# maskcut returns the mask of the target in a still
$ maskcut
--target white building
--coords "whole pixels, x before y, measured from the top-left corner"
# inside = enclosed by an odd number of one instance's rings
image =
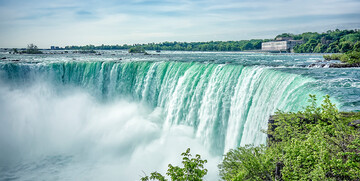
[[[304,42],[301,40],[292,40],[292,38],[288,38],[280,37],[281,38],[276,38],[276,41],[266,42],[262,43],[262,50],[265,51],[282,51],[291,52],[294,47],[299,44],[301,44]]]

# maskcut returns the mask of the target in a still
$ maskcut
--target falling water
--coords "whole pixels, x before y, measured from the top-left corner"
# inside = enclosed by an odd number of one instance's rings
[[[246,66],[235,64],[226,64],[191,62],[161,61],[57,61],[55,62],[27,63],[8,63],[0,64],[1,80],[1,120],[0,161],[11,166],[4,167],[0,179],[18,179],[35,178],[39,175],[52,180],[67,178],[72,180],[83,179],[105,179],[124,178],[132,180],[138,179],[142,169],[148,173],[156,169],[165,170],[168,162],[176,160],[180,152],[190,147],[212,161],[209,179],[216,178],[216,165],[223,154],[230,149],[249,144],[266,144],[266,135],[260,131],[267,128],[267,118],[278,109],[286,111],[295,111],[306,105],[309,94],[324,95],[310,86],[315,80],[305,76],[290,73],[263,66]],[[97,173],[87,175],[88,172]],[[54,169],[49,171],[49,167]]]

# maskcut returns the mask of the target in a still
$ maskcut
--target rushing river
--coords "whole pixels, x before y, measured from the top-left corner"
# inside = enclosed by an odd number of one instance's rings
[[[71,52],[61,54],[25,55],[11,55],[6,52],[1,52],[0,57],[7,57],[0,64],[0,180],[138,180],[142,176],[156,170],[164,174],[168,163],[181,164],[180,153],[190,147],[192,153],[199,153],[209,161],[206,167],[210,170],[206,180],[217,180],[217,165],[221,160],[222,155],[230,149],[249,144],[266,144],[266,136],[261,130],[267,129],[267,118],[278,109],[286,111],[297,111],[306,106],[309,94],[316,94],[320,102],[324,95],[328,94],[341,111],[360,111],[360,68],[339,69],[327,68],[307,68],[312,64],[323,60],[322,55],[271,54],[215,52],[162,52],[157,55],[132,55],[122,51],[102,51],[101,55],[75,54]]]

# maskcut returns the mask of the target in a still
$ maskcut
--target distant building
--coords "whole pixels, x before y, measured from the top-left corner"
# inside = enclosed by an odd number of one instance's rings
[[[297,45],[301,44],[304,42],[301,40],[294,40],[290,37],[277,37],[275,41],[267,42],[262,43],[262,50],[265,51],[276,51],[283,52],[281,51],[288,52],[292,52],[294,47]]]
[[[59,50],[61,48],[58,46],[51,46],[51,48],[50,46],[51,50]]]

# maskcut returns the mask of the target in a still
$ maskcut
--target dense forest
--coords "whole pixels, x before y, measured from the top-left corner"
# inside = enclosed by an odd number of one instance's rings
[[[126,45],[128,44],[120,45],[103,45],[97,46],[93,45],[79,46],[66,46],[65,49],[72,50],[110,50],[129,49],[133,47],[141,47],[147,50],[167,50],[190,51],[237,51],[260,50],[262,42],[272,41],[272,39],[252,39],[254,40],[227,41],[194,42],[168,42],[156,43],[140,44]],[[288,33],[284,33],[275,37],[291,37],[296,40],[303,40],[304,44],[295,47],[293,52],[300,53],[344,53],[352,50],[360,46],[360,30],[337,30],[330,30],[324,33],[308,32],[296,35]]]
[[[294,49],[294,53],[344,53],[352,50],[360,46],[360,30],[337,30],[339,29],[333,31],[331,30],[320,34],[315,32],[309,32],[296,35],[286,33],[276,36],[279,37],[291,37],[296,40],[302,40],[306,43],[296,46]]]
[[[96,46],[92,45],[80,46],[66,46],[65,49],[72,50],[86,49],[99,50],[110,50],[129,49],[133,47],[141,47],[147,50],[167,50],[190,51],[243,51],[250,50],[261,49],[261,43],[265,40],[243,40],[239,41],[221,41],[199,42],[172,42],[154,43],[142,44],[126,45],[128,44],[122,45],[106,45]]]

